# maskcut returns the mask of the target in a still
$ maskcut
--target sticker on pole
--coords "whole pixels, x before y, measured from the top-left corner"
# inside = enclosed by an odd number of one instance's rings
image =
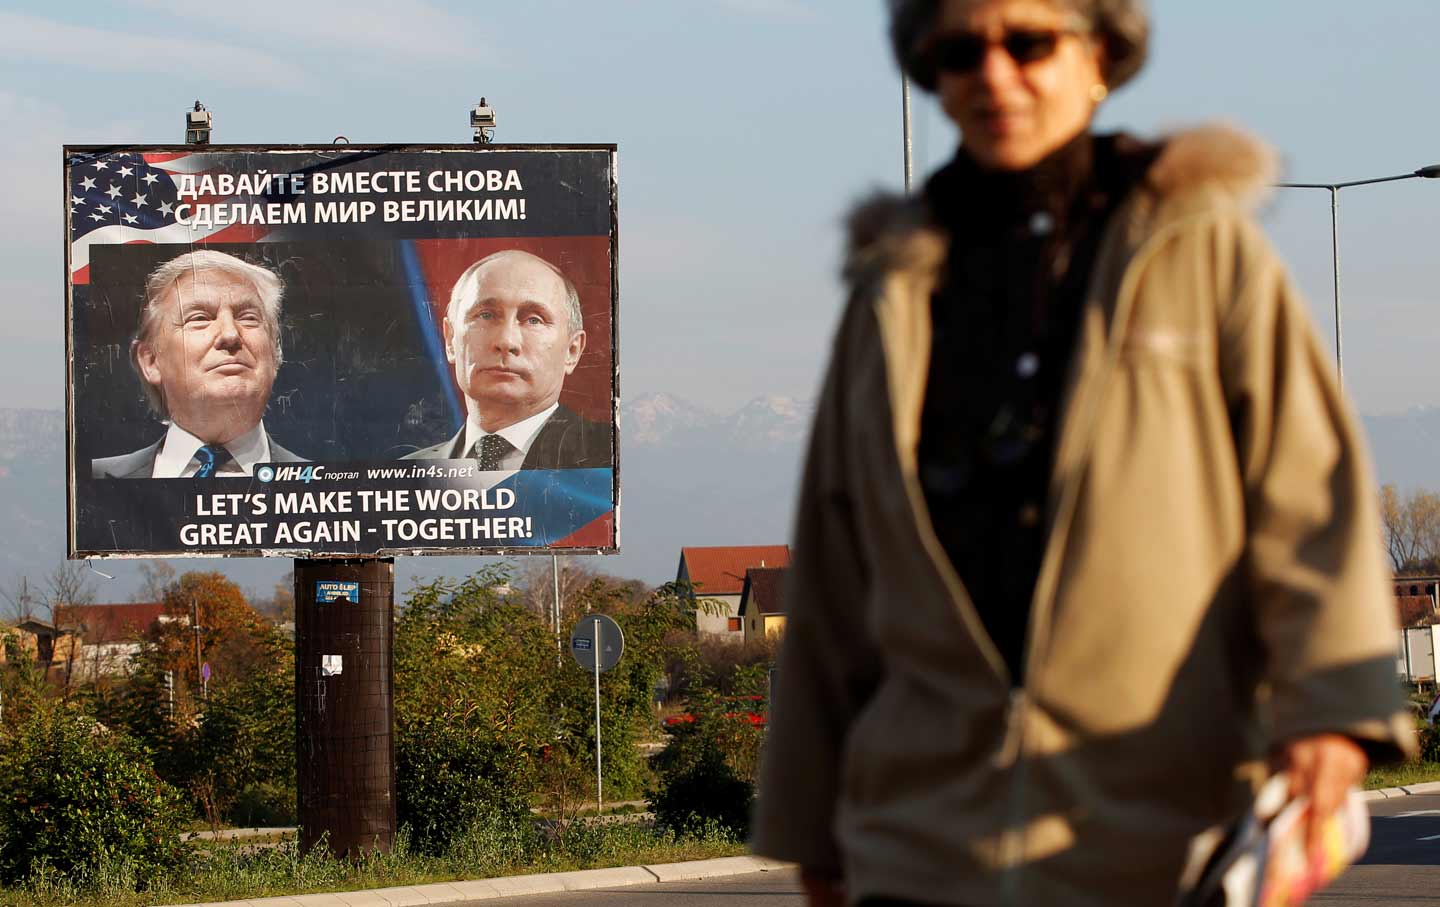
[[[346,601],[353,604],[359,604],[359,581],[316,581],[316,604],[322,604],[333,603],[339,601]]]
[[[607,671],[617,664],[624,650],[624,637],[620,627],[613,619],[605,615],[589,615],[578,621],[572,633],[570,648],[572,656],[579,666],[589,672],[594,672],[598,661],[598,671]]]

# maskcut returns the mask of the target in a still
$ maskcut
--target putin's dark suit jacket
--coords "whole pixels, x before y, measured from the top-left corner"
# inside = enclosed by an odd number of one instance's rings
[[[522,464],[521,469],[607,468],[613,466],[613,433],[609,424],[588,420],[562,405],[543,424]],[[445,442],[410,453],[401,459],[465,459],[467,454],[463,449],[466,426],[462,425],[458,433]]]
[[[92,460],[92,478],[151,478],[157,454],[164,437],[148,447],[127,454]],[[284,463],[296,463],[309,461],[283,448],[271,438],[270,443],[271,462]]]

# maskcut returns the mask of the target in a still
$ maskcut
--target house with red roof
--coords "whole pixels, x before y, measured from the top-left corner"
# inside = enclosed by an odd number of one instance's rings
[[[1393,582],[1401,640],[1397,662],[1397,672],[1405,680],[1425,687],[1435,683],[1437,676],[1437,658],[1440,654],[1440,577],[1432,576],[1396,577]]]
[[[785,627],[784,583],[789,567],[763,567],[747,569],[739,607],[743,630],[743,642],[748,643],[768,638],[778,638]]]
[[[739,642],[744,639],[744,625],[739,613],[740,601],[745,587],[746,571],[753,568],[788,567],[790,563],[789,545],[754,545],[746,546],[682,547],[676,579],[680,583],[689,583],[697,603],[697,633]],[[709,611],[700,605],[701,600],[712,600],[718,605]]]
[[[101,676],[123,673],[157,625],[167,619],[163,603],[145,603],[100,604],[63,606],[59,611],[61,629],[72,634],[81,642],[76,657],[75,673],[90,679]]]

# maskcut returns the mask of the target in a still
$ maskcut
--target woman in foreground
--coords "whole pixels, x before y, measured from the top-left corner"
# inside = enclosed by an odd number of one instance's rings
[[[1271,769],[1281,767],[1323,818],[1376,759],[1394,760],[1415,747],[1394,681],[1395,621],[1368,458],[1349,407],[1287,274],[1247,211],[1274,177],[1272,153],[1236,130],[1205,128],[1153,142],[1089,131],[1097,107],[1142,67],[1149,21],[1139,0],[891,0],[891,36],[902,68],[938,99],[963,136],[958,152],[913,199],[878,198],[855,212],[846,275],[851,289],[818,410],[802,495],[755,833],[757,852],[800,863],[811,904],[1173,904]]]

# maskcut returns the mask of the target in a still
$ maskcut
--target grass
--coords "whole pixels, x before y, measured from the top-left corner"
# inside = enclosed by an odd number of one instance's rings
[[[1398,787],[1427,782],[1440,781],[1440,763],[1421,761],[1414,761],[1392,766],[1373,769],[1367,774],[1363,786],[1367,791],[1383,788]]]
[[[480,823],[455,838],[443,855],[431,856],[412,852],[403,831],[391,852],[350,861],[334,859],[320,849],[303,856],[293,840],[271,848],[248,847],[246,842],[194,842],[190,866],[162,879],[143,892],[136,892],[133,874],[123,865],[104,865],[87,884],[79,884],[55,873],[41,874],[20,888],[0,888],[0,903],[8,907],[132,907],[356,890],[500,876],[684,861],[744,854],[745,846],[723,830],[711,829],[699,836],[680,837],[642,825],[571,826],[562,838],[546,838],[528,822],[508,823]]]

